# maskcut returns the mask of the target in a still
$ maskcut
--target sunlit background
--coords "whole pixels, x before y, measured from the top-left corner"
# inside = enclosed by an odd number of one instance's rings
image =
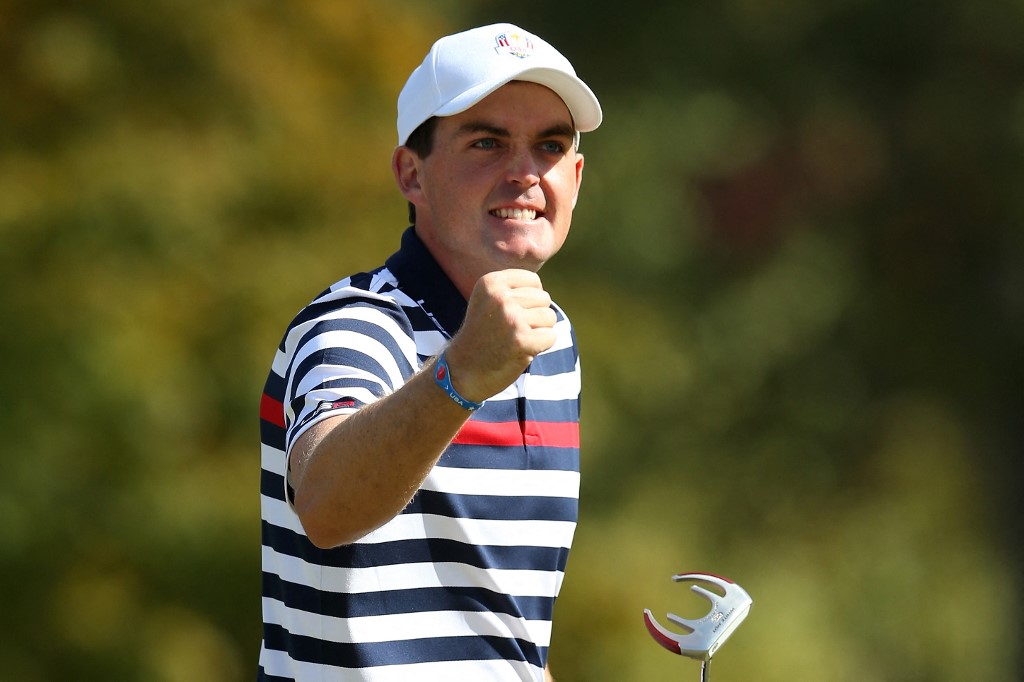
[[[483,23],[509,19],[558,45],[602,99],[606,123],[584,139],[585,181],[569,244],[541,275],[578,328],[584,367],[582,518],[557,611],[550,660],[558,681],[699,680],[699,664],[669,654],[649,639],[641,615],[697,608],[671,574],[695,569],[730,576],[753,595],[752,613],[715,659],[715,682],[1014,681],[1021,670],[1021,516],[1024,299],[1024,5],[1013,0],[894,2],[887,0],[674,0],[648,3],[349,0],[91,0],[0,0],[0,448],[0,677],[6,680],[242,681],[254,679],[260,632],[258,401],[264,377],[286,322],[310,297],[341,276],[380,264],[395,248],[407,216],[389,172],[397,92],[437,36]]]

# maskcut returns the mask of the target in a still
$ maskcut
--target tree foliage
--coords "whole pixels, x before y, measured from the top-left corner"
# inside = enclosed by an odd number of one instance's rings
[[[584,139],[585,181],[569,244],[541,275],[575,322],[584,355],[584,477],[581,521],[556,617],[551,660],[559,680],[661,679],[698,672],[654,645],[639,620],[643,608],[681,613],[689,603],[668,577],[684,569],[732,576],[755,598],[751,616],[716,660],[716,677],[753,680],[1011,680],[1020,665],[1020,517],[1013,505],[1021,477],[1022,409],[1024,105],[1024,12],[1011,0],[894,4],[876,0],[836,0],[830,3],[658,2],[631,9],[600,3],[436,3],[383,0],[69,2],[9,0],[0,5],[0,337],[5,475],[0,483],[0,576],[8,586],[0,667],[10,679],[244,680],[253,677],[259,638],[258,398],[272,352],[289,317],[315,293],[344,274],[376,265],[395,248],[406,214],[389,172],[396,93],[436,36],[483,22],[511,20],[544,36],[567,53],[603,101],[606,123]]]

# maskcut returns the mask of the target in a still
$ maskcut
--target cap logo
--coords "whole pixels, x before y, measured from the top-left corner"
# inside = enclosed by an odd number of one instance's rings
[[[534,49],[534,45],[531,39],[526,35],[516,32],[510,33],[502,33],[495,37],[496,45],[495,52],[499,54],[505,53],[518,58],[524,59],[532,54]]]

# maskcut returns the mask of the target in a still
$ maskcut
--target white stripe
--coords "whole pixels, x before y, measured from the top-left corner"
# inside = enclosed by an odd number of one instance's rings
[[[380,288],[388,283],[395,283],[394,279],[386,280],[379,276],[373,278],[370,288],[365,289],[351,285],[352,277],[347,277],[333,284],[327,292],[312,301],[309,305],[324,303],[330,301],[338,302],[353,297],[359,297],[375,299],[385,302],[398,302],[399,297],[408,301],[408,296],[397,290],[384,294],[380,293]]]
[[[369,404],[379,400],[378,395],[366,388],[352,386],[347,387],[319,388],[306,392],[304,398],[304,405],[301,416],[303,416],[309,411],[318,407],[323,402],[332,402],[342,398],[350,398]],[[391,389],[374,378],[384,394],[390,393]]]
[[[570,546],[576,527],[574,522],[562,521],[465,519],[426,514],[402,514],[362,538],[360,542],[370,544],[415,539],[435,538],[452,540],[469,544],[491,546],[525,546],[559,548]],[[261,495],[262,519],[272,525],[288,529],[297,533],[304,534],[300,520],[289,504],[277,499]]]
[[[523,639],[545,647],[550,645],[551,625],[550,621],[530,621],[505,614],[469,611],[441,611],[393,614],[346,618],[321,615],[297,609],[289,609],[282,601],[266,597],[262,601],[265,621],[285,627],[290,633],[338,643],[375,643],[393,641],[409,641],[428,638],[486,636]]]
[[[567,547],[575,528],[575,523],[555,521],[509,521],[477,520],[408,514],[397,516],[387,524],[363,538],[363,542],[373,543],[425,537],[428,527],[432,537],[441,537],[475,544],[509,546],[525,545],[534,546]],[[578,498],[581,474],[571,471],[543,471],[464,469],[437,466],[430,472],[421,489],[456,494],[490,495],[510,497],[525,496]],[[289,505],[277,499],[261,496],[264,521],[298,532],[303,532],[297,516]],[[265,445],[261,447],[263,469],[284,476],[284,454],[279,450]],[[548,543],[539,541],[549,535]]]
[[[366,322],[381,328],[393,338],[405,356],[415,356],[416,348],[414,341],[390,314],[385,313],[378,309],[361,306],[343,308],[322,316],[321,320],[333,320],[348,319]]]
[[[272,371],[279,377],[283,378],[287,370],[290,354],[282,351],[279,348],[275,353],[274,359],[272,365]]]
[[[373,544],[402,540],[434,538],[452,540],[474,545],[493,546],[525,546],[558,548],[570,546],[576,524],[568,521],[502,520],[455,518],[429,514],[401,514],[361,539],[360,543]]]
[[[486,400],[492,401],[517,399],[522,396],[528,395],[531,401],[554,400],[573,400],[579,397],[581,389],[579,366],[577,362],[576,370],[549,376],[536,375],[524,373],[519,376],[516,381],[498,393]],[[529,391],[523,388],[525,381],[529,381]]]
[[[378,292],[386,285],[397,285],[397,281],[391,271],[386,268],[384,268],[373,275],[369,287],[371,291]],[[396,291],[392,294],[401,294],[402,299],[410,300],[402,291]]]
[[[283,477],[285,470],[285,455],[283,451],[279,449],[265,444],[261,444],[261,468],[270,472]]]
[[[572,327],[567,317],[563,317],[563,319],[557,322],[553,329],[556,334],[556,339],[552,347],[543,352],[548,353],[554,352],[572,347],[572,337],[571,333]]]
[[[290,530],[296,533],[305,534],[299,518],[290,505],[283,501],[261,495],[261,519],[274,526]]]
[[[431,329],[429,330],[415,330],[413,337],[418,354],[425,357],[430,357],[438,354],[447,343],[450,338],[437,329]]]
[[[284,652],[262,649],[260,656],[260,663],[268,675],[290,678],[302,681],[333,682],[421,682],[441,682],[485,680],[489,682],[541,682],[545,677],[542,669],[521,661],[506,661],[500,660],[437,662],[352,669],[294,661]]]
[[[559,592],[564,574],[560,571],[542,571],[519,569],[483,569],[451,562],[416,563],[360,568],[340,568],[310,564],[299,558],[277,552],[264,545],[262,551],[264,569],[279,576],[284,580],[328,592],[356,594],[396,590],[445,587],[481,588],[515,596],[554,597]]]
[[[530,496],[578,498],[580,483],[580,472],[574,471],[499,470],[456,468],[435,465],[422,485],[421,489],[448,493],[505,496]]]
[[[526,376],[528,387],[526,394],[530,396],[530,400],[573,400],[579,397],[581,390],[581,385],[579,368],[577,363],[577,371],[548,376],[530,374]]]

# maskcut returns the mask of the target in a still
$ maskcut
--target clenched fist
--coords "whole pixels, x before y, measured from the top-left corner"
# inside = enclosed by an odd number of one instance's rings
[[[482,402],[510,385],[538,354],[550,348],[555,342],[556,315],[551,306],[551,297],[544,289],[538,274],[527,270],[511,269],[489,273],[478,280],[471,294],[463,325],[447,348],[447,358],[453,372],[453,385],[460,394],[473,401]]]

